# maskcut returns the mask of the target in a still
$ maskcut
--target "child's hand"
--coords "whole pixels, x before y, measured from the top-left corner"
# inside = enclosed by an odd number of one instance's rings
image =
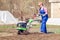
[[[40,15],[45,16],[47,14],[42,14]]]
[[[45,16],[45,14],[42,15]]]

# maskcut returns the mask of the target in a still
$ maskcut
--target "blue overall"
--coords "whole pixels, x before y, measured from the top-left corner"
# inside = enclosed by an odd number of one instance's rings
[[[44,33],[47,33],[46,24],[46,23],[48,19],[48,14],[44,15],[46,16],[41,15],[42,19],[41,26],[41,30],[40,31]],[[45,10],[44,9],[40,10],[42,9],[39,10],[40,14],[45,14]]]

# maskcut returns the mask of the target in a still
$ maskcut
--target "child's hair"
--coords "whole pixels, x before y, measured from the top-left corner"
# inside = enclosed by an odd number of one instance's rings
[[[29,22],[29,18],[27,18],[25,20],[27,24]]]

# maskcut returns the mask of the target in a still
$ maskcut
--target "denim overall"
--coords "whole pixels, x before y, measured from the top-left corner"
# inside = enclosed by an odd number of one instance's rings
[[[42,19],[41,26],[41,30],[40,31],[44,33],[47,33],[46,24],[46,23],[48,19],[48,14],[44,16],[41,15]],[[40,10],[42,9],[39,10],[40,14],[45,14],[45,10],[44,9]]]

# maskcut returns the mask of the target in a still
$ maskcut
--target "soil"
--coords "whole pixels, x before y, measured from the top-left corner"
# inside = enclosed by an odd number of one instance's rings
[[[19,35],[17,34],[17,30],[15,29],[8,29],[10,30],[5,29],[7,30],[3,29],[5,30],[4,34],[2,31],[0,34],[0,40],[60,40],[60,34],[50,33],[46,34],[38,32],[34,32],[34,31],[31,32],[27,35]],[[32,29],[31,28],[31,30],[32,30]],[[3,35],[5,36],[2,36]]]

